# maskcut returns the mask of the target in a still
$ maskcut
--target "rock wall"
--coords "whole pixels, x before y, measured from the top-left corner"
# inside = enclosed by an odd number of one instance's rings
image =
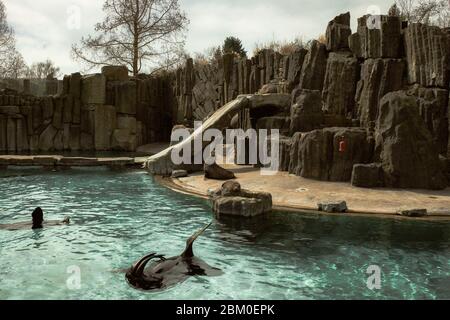
[[[149,143],[169,140],[172,123],[172,93],[170,78],[161,77],[157,78],[145,77],[129,78],[127,69],[119,67],[103,67],[102,73],[83,76],[77,73],[64,77],[61,94],[42,97],[28,95],[11,90],[3,90],[0,94],[0,151],[12,153],[45,151],[108,151],[112,150],[123,151],[135,151],[138,146]]]
[[[226,54],[216,63],[201,65],[194,65],[193,59],[188,59],[183,67],[177,70],[174,92],[177,99],[177,122],[190,125],[195,120],[202,120],[209,116],[220,107],[234,99],[241,94],[253,94],[258,92],[265,84],[276,83],[276,91],[280,93],[291,92],[299,83],[304,60],[308,50],[300,49],[289,55],[284,56],[272,50],[266,49],[260,52],[254,57],[250,59],[239,58],[232,54]]]

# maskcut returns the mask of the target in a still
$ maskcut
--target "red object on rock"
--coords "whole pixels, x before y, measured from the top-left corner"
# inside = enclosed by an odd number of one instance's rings
[[[346,144],[345,140],[342,140],[339,145],[339,152],[343,153],[344,152],[346,151]]]

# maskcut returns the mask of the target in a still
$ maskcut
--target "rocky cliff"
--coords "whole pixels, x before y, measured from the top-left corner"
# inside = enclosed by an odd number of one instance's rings
[[[61,94],[38,97],[11,90],[1,90],[0,95],[0,151],[12,153],[46,151],[106,151],[110,150],[125,151],[135,151],[137,146],[149,143],[168,140],[172,123],[172,88],[170,78],[158,77],[160,78],[142,77],[130,79],[126,68],[116,67],[104,67],[101,74],[96,74],[83,76],[77,73],[64,77]]]

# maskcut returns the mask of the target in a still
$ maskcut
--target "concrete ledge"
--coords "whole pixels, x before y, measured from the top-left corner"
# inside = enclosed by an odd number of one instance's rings
[[[94,167],[107,166],[115,168],[120,167],[141,167],[143,162],[137,161],[133,158],[121,157],[123,158],[95,158],[73,157],[65,157],[57,155],[51,156],[20,156],[8,155],[6,156],[0,156],[0,169],[5,169],[9,166],[30,167],[36,166],[48,168],[51,167],[64,167],[68,168],[73,167]]]

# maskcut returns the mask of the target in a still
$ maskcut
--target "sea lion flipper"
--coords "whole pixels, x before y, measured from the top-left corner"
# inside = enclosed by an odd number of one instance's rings
[[[194,256],[193,249],[193,244],[197,238],[205,232],[212,224],[213,223],[209,223],[209,224],[200,230],[198,231],[193,235],[186,241],[186,248],[184,252],[183,252],[181,256],[184,258],[190,258]]]

